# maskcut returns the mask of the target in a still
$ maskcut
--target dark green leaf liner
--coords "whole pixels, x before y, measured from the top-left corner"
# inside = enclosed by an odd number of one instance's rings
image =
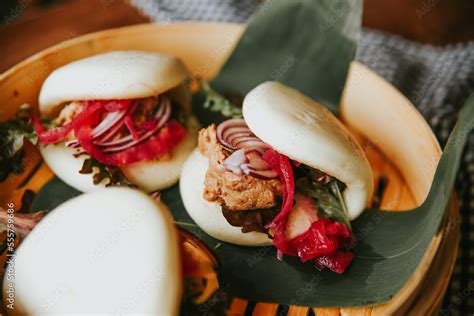
[[[458,121],[449,139],[437,169],[432,187],[426,201],[418,208],[408,212],[396,213],[377,210],[368,210],[353,223],[354,230],[361,238],[360,243],[355,250],[356,258],[343,276],[328,272],[317,272],[311,264],[303,264],[294,258],[287,257],[281,262],[276,259],[276,252],[274,247],[241,247],[218,241],[208,236],[196,226],[182,226],[201,238],[216,253],[221,265],[219,275],[222,288],[228,289],[229,294],[251,300],[274,302],[284,304],[314,306],[359,306],[386,302],[398,292],[412,275],[420,262],[439,227],[446,209],[459,165],[463,147],[474,125],[474,97],[470,97],[460,114]],[[32,206],[33,210],[52,209],[62,201],[66,201],[79,193],[57,179],[53,179],[39,192]],[[176,222],[193,223],[183,206],[177,185],[163,192],[162,197],[172,212]]]
[[[297,89],[301,92],[324,105],[334,112],[338,110],[339,100],[343,90],[349,67],[355,55],[357,38],[360,28],[362,9],[361,0],[267,0],[252,18],[234,51],[211,85],[221,92],[236,92],[244,95],[259,84],[269,80],[279,81]]]
[[[303,264],[295,258],[285,257],[282,263],[276,259],[275,247],[241,247],[218,241],[208,236],[194,224],[184,209],[178,187],[173,187],[163,192],[162,199],[169,207],[176,221],[201,238],[216,253],[221,265],[219,275],[221,286],[230,295],[256,301],[274,302],[284,304],[328,307],[361,306],[386,302],[398,292],[412,275],[423,257],[444,216],[459,165],[463,147],[474,124],[474,97],[470,97],[464,107],[442,155],[428,198],[421,207],[408,212],[392,213],[379,210],[368,210],[352,224],[361,241],[355,250],[355,259],[344,275],[327,272],[319,272],[309,263]],[[273,79],[285,82],[336,111],[355,47],[355,37],[359,29],[361,8],[359,1],[286,1],[270,0],[255,16],[238,46],[221,73],[212,84],[220,91],[234,91],[245,93],[262,81]],[[32,206],[33,210],[50,209],[80,193],[54,178],[39,192]],[[295,57],[292,67],[280,68],[291,56]]]

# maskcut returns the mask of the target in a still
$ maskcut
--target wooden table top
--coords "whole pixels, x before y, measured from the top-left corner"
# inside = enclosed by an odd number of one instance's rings
[[[57,1],[47,7],[39,5],[40,0],[21,0],[17,6],[7,11],[2,20],[7,22],[0,26],[0,73],[24,59],[41,50],[59,42],[88,33],[109,28],[149,22],[149,18],[145,16],[132,6],[125,0],[81,0]],[[365,0],[363,22],[364,26],[390,32],[418,41],[438,45],[466,41],[474,39],[474,0]]]

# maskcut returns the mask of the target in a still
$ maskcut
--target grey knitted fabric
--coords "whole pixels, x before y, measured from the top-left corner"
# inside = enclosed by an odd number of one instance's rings
[[[153,20],[157,22],[162,23],[190,20],[243,23],[256,8],[256,0],[131,0],[131,3],[140,9]]]
[[[474,42],[462,45],[442,47],[434,47],[413,42],[391,35],[365,29],[360,36],[356,58],[390,82],[412,101],[430,124],[442,145],[444,145],[456,119],[458,111],[470,93],[474,93]],[[474,314],[474,134],[471,134],[463,159],[456,186],[461,208],[462,221],[461,225],[462,233],[460,251],[456,267],[440,313],[441,315]],[[219,21],[244,23],[257,6],[255,0],[132,0],[132,3],[158,23],[188,20]]]

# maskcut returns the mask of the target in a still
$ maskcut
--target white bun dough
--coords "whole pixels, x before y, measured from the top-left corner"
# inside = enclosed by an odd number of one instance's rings
[[[51,116],[58,112],[62,105],[68,102],[83,100],[130,99],[143,98],[159,94],[175,87],[186,79],[190,75],[183,63],[174,57],[157,53],[138,51],[115,51],[82,59],[63,66],[53,71],[44,82],[40,92],[39,101],[39,108],[42,116]]]
[[[182,281],[177,232],[166,206],[156,202],[145,194],[133,189],[123,188],[110,188],[79,196],[64,203],[49,213],[21,243],[16,251],[15,264],[9,268],[14,269],[14,281],[15,297],[14,310],[8,310],[12,315],[52,314],[56,315],[77,314],[128,314],[177,315],[180,306]],[[4,303],[8,304],[8,290],[10,286],[7,273],[3,283]]]
[[[147,161],[139,162],[122,167],[122,171],[129,180],[144,190],[149,192],[164,189],[173,185],[179,180],[183,166],[189,156],[196,146],[199,128],[199,125],[196,118],[192,117],[188,120],[187,126],[188,128],[188,134],[185,139],[180,142],[170,153],[170,160]]]

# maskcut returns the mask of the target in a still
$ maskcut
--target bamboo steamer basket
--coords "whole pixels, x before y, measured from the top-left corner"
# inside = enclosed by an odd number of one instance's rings
[[[341,103],[341,120],[355,133],[366,153],[374,171],[376,186],[382,177],[387,181],[381,203],[382,208],[397,211],[410,209],[422,203],[427,195],[441,152],[439,145],[429,126],[412,104],[391,85],[360,63],[353,61]],[[179,23],[166,25],[147,24],[108,30],[84,36],[67,41],[40,52],[0,75],[0,121],[12,117],[21,104],[27,103],[36,106],[41,85],[51,71],[69,62],[97,54],[115,50],[134,50],[155,51],[177,56],[186,64],[196,78],[210,79],[217,73],[226,60],[244,30],[243,25],[208,23]],[[456,198],[453,192],[448,214],[413,276],[394,298],[382,305],[352,308],[329,308],[290,306],[287,315],[306,315],[312,310],[317,316],[342,315],[433,314],[438,310],[447,287],[455,263],[459,238],[459,214]],[[25,159],[25,171],[20,175],[15,176],[0,184],[0,200],[2,204],[13,201],[19,205],[19,198],[26,189],[39,190],[53,175],[34,148],[30,148]],[[229,315],[242,315],[248,308],[248,301],[233,297],[229,309]],[[271,315],[277,312],[279,304],[257,303],[253,309],[253,315]]]

